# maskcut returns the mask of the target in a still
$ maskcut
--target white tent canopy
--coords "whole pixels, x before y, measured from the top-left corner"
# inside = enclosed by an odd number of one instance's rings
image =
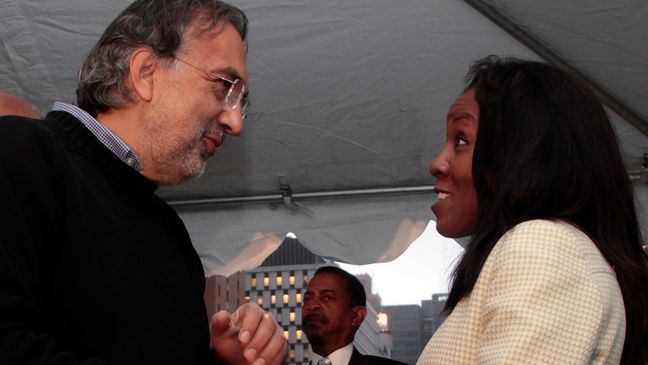
[[[648,144],[648,7],[645,0],[522,1],[398,0],[231,0],[248,14],[250,21],[248,64],[250,70],[252,107],[243,137],[229,139],[209,164],[205,177],[173,188],[161,188],[158,193],[177,207],[209,272],[227,273],[256,265],[279,244],[286,233],[291,230],[315,253],[356,264],[393,260],[419,234],[431,216],[433,178],[427,173],[427,165],[445,140],[445,111],[463,87],[463,78],[471,62],[489,54],[544,60],[571,68],[586,77],[602,95],[617,131],[639,200],[648,205],[648,173],[643,166]],[[45,112],[55,100],[74,102],[75,76],[85,56],[108,23],[130,2],[123,0],[0,0],[0,89],[27,98]],[[646,229],[648,221],[642,210],[642,227]]]

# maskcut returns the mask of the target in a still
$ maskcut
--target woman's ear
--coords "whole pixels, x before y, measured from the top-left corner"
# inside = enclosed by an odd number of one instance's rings
[[[141,100],[148,102],[152,99],[153,95],[154,83],[153,74],[159,67],[158,59],[151,49],[146,47],[142,47],[135,50],[131,56],[129,64],[129,73],[128,78],[131,85],[132,98],[136,101]]]

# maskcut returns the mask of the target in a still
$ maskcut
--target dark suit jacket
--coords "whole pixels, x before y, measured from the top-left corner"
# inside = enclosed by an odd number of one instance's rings
[[[358,352],[354,346],[352,355],[348,365],[408,365],[404,363],[393,359],[392,359],[375,356],[368,355],[364,355]]]

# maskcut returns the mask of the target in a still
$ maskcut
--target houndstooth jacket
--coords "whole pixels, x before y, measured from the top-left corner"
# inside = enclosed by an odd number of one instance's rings
[[[519,224],[505,234],[496,244],[484,265],[470,295],[462,299],[428,343],[416,365],[443,364],[617,364],[620,359],[625,337],[625,316],[623,299],[614,272],[588,236],[568,223],[557,221],[533,220]]]

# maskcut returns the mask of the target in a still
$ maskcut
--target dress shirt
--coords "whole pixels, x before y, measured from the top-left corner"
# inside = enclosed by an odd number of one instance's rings
[[[331,362],[332,365],[348,365],[349,362],[353,353],[353,343],[351,342],[345,346],[331,353],[327,357]],[[317,364],[319,360],[324,357],[316,353],[311,350],[309,356],[313,365]]]
[[[118,136],[111,131],[98,120],[82,109],[77,106],[71,104],[60,102],[55,102],[51,111],[64,111],[71,114],[81,121],[84,126],[105,146],[117,156],[126,164],[139,171],[140,167],[140,161],[129,146]]]

